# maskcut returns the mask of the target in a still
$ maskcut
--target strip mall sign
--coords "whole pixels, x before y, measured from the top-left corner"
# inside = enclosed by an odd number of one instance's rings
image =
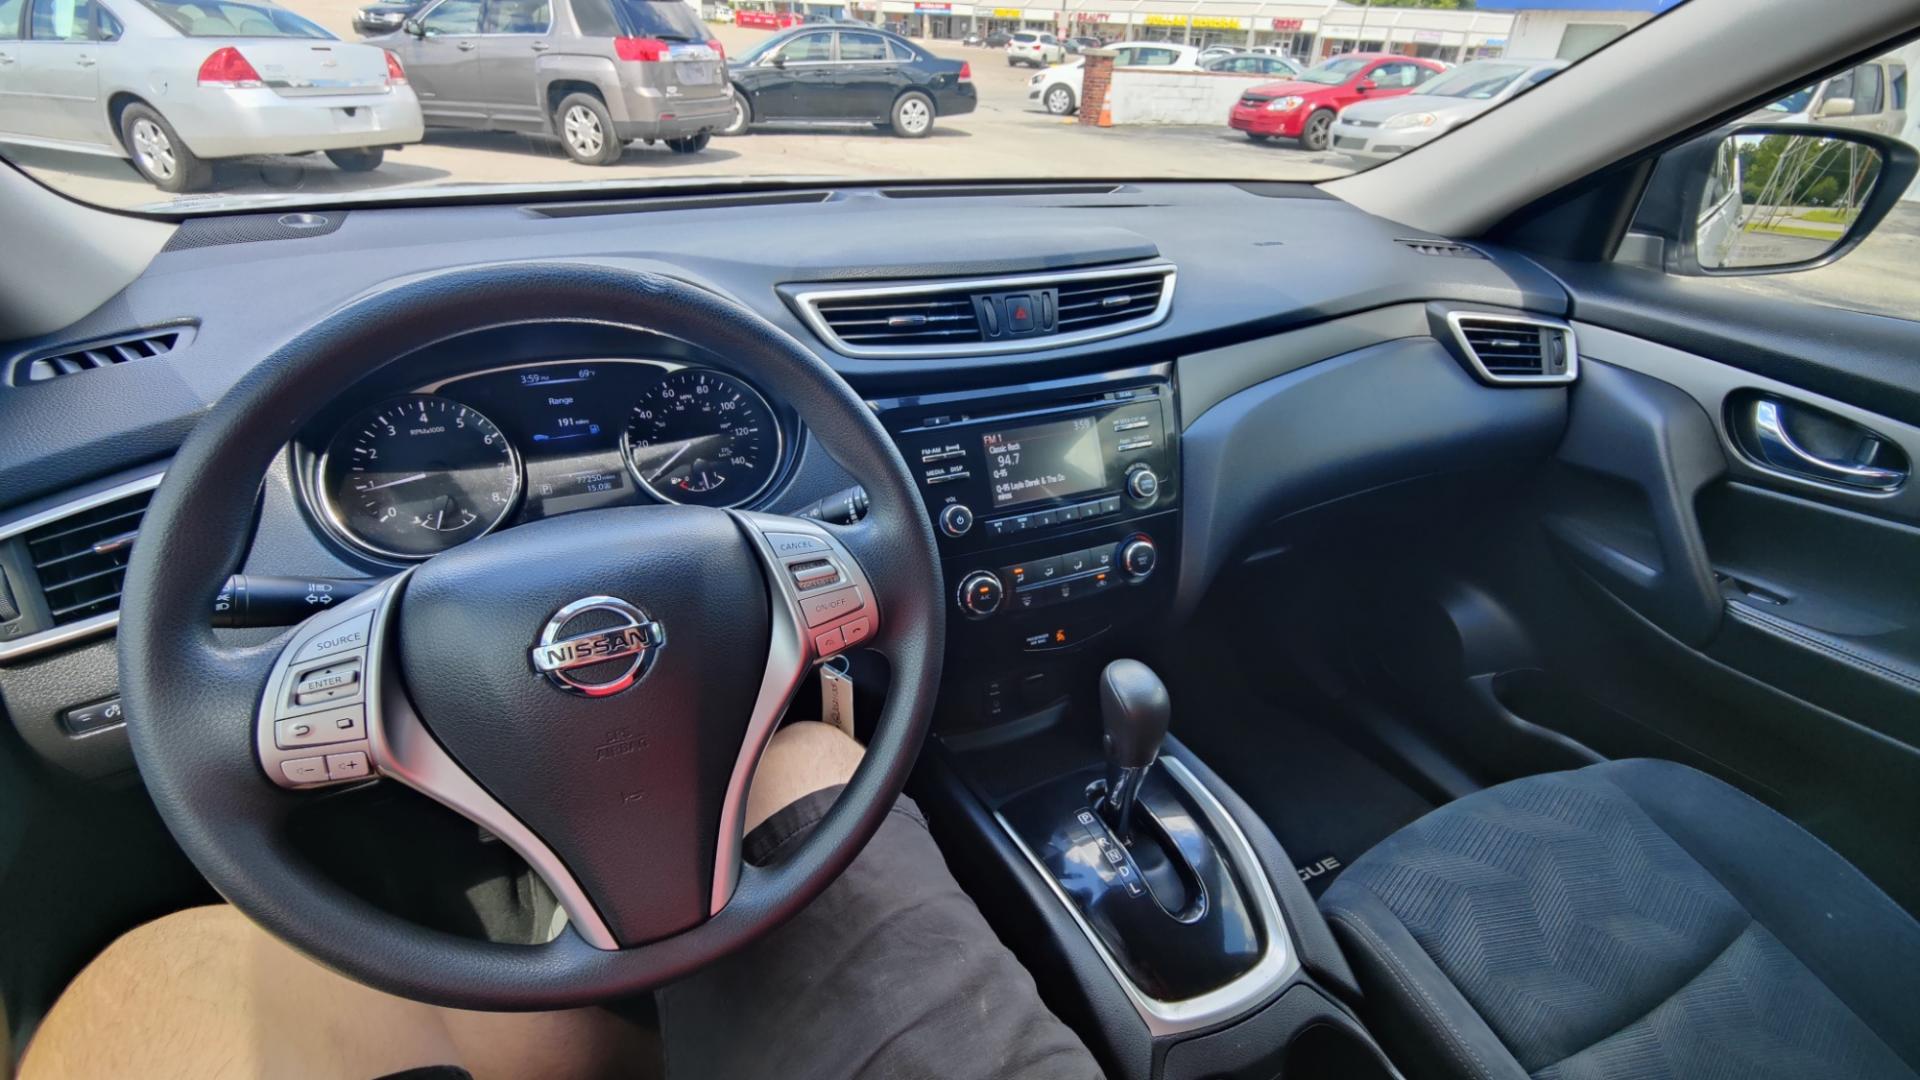
[[[1298,32],[1304,29],[1304,19],[1298,18],[1273,18],[1271,22],[1271,29],[1276,32]]]
[[[1167,15],[1148,14],[1143,17],[1145,25],[1153,26],[1206,29],[1233,30],[1246,28],[1244,20],[1235,17]]]

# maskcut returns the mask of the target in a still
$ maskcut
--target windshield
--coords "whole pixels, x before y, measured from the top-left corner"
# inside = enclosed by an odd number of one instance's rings
[[[1529,69],[1523,65],[1478,62],[1468,64],[1439,76],[1418,88],[1415,93],[1419,95],[1479,100],[1491,99],[1504,91]]]
[[[1359,59],[1337,59],[1313,67],[1303,72],[1298,76],[1298,80],[1325,85],[1340,85],[1365,68],[1367,62]]]
[[[1640,30],[1683,0],[1129,0],[1062,0],[1026,7],[971,0],[0,0],[0,118],[0,155],[58,191],[106,207],[167,214],[360,205],[557,191],[594,193],[829,183],[1201,179],[1320,182],[1378,166],[1497,113],[1517,91],[1600,50],[1635,50]],[[1863,68],[1837,107],[1801,94],[1775,108],[1819,112],[1823,122],[1894,131],[1906,115],[1904,67]],[[1411,127],[1394,108],[1350,109],[1417,93],[1430,110],[1446,99],[1475,105]],[[75,42],[92,42],[85,71],[65,61]]]
[[[326,39],[334,36],[318,25],[286,10],[262,4],[223,2],[219,0],[140,0],[146,7],[179,32],[190,37],[219,38],[247,37],[252,38],[288,37]]]

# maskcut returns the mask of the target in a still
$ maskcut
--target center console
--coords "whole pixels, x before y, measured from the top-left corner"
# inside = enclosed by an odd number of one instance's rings
[[[1069,654],[1118,630],[1139,625],[1169,603],[1179,544],[1179,421],[1170,363],[1081,378],[986,390],[896,398],[873,403],[914,474],[936,531],[952,603],[948,638],[957,707],[948,709],[947,725],[987,726],[1004,719],[1023,702],[1060,689],[1055,654]]]
[[[950,604],[943,690],[914,790],[957,877],[1033,974],[1049,1006],[1080,1033],[1110,1076],[1143,1079],[1335,1075],[1390,1079],[1395,1073],[1341,999],[1357,994],[1347,966],[1286,853],[1251,808],[1166,732],[1173,713],[1169,691],[1140,658],[1176,654],[1181,637],[1168,629],[1181,544],[1180,410],[1172,364],[1161,364],[1019,386],[899,397],[871,402],[913,473],[936,532]]]

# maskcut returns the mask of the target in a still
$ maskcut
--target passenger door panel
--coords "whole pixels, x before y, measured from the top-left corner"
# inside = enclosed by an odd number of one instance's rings
[[[1602,731],[1568,732],[1613,756],[1645,753],[1700,763],[1784,809],[1840,849],[1910,908],[1920,907],[1920,870],[1910,857],[1912,830],[1920,825],[1920,484],[1906,477],[1892,490],[1868,490],[1822,478],[1823,464],[1874,463],[1901,474],[1920,456],[1920,426],[1908,421],[1920,369],[1920,325],[1757,297],[1721,297],[1644,270],[1553,266],[1570,285],[1583,371],[1573,395],[1568,431],[1536,504],[1549,546],[1572,577],[1575,610],[1531,612],[1554,668],[1620,719]],[[1769,402],[1794,420],[1810,461],[1767,454],[1755,445],[1755,421]]]

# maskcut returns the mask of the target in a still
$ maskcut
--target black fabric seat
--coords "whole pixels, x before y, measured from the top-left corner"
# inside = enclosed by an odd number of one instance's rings
[[[1920,1073],[1920,925],[1843,858],[1787,819],[1717,779],[1671,762],[1632,759],[1520,780],[1473,794],[1431,812],[1379,844],[1342,873],[1320,902],[1362,981],[1366,1017],[1410,1077],[1589,1078],[1906,1078]]]

